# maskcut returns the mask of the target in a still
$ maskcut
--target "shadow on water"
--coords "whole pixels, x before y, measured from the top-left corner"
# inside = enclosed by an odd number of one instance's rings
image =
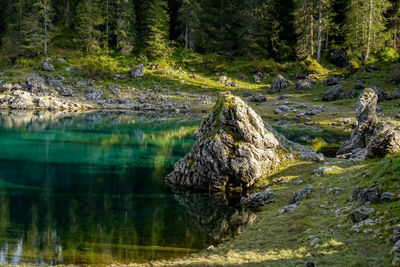
[[[27,112],[7,112],[0,115],[0,263],[73,264],[100,264],[139,262],[180,256],[206,248],[210,244],[225,240],[240,232],[254,221],[255,215],[250,211],[236,207],[223,196],[202,194],[173,194],[165,187],[164,178],[171,170],[175,162],[187,153],[195,141],[194,136],[200,122],[199,118],[172,114],[145,114],[125,112],[98,112],[83,114]]]

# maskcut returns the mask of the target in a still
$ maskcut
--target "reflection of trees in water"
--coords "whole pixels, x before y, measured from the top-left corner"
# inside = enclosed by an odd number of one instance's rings
[[[195,193],[181,192],[174,195],[179,204],[186,208],[195,220],[198,227],[209,234],[214,240],[219,241],[227,240],[240,233],[253,223],[258,216],[250,210],[242,207],[235,207],[229,204],[225,194],[209,194]]]
[[[203,248],[207,243],[205,235],[197,229],[190,216],[183,208],[177,208],[172,197],[162,196],[148,196],[138,200],[136,196],[94,196],[72,195],[68,197],[38,191],[27,196],[9,195],[4,192],[0,194],[1,217],[0,232],[0,263],[16,263],[24,262],[50,264],[69,263],[102,263],[139,261],[178,256],[191,252],[190,248],[199,249]],[[31,201],[31,205],[23,205]]]

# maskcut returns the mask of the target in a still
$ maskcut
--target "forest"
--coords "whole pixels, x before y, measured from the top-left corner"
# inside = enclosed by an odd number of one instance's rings
[[[151,58],[165,57],[171,49],[184,47],[203,54],[216,53],[231,58],[237,57],[248,58],[272,58],[278,61],[291,61],[311,56],[319,61],[326,52],[335,49],[347,50],[351,58],[359,62],[373,61],[378,57],[390,60],[397,57],[400,50],[400,3],[396,0],[249,0],[243,1],[229,0],[66,0],[0,0],[1,65],[11,64],[19,56],[31,57],[46,54],[53,48],[74,49],[93,54],[106,53],[119,53],[125,55],[144,55]]]

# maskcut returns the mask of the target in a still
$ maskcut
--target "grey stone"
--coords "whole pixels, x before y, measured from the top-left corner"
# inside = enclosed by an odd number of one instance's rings
[[[374,86],[370,89],[374,90],[378,98],[378,102],[382,102],[384,100],[385,96],[385,95],[382,89],[379,88],[375,86]]]
[[[400,151],[400,133],[392,123],[388,122],[379,122],[376,112],[376,108],[378,97],[374,90],[366,88],[358,99],[356,106],[356,112],[357,124],[350,138],[343,143],[337,154],[345,158],[349,158],[353,156],[355,152],[360,152],[360,150],[365,149],[365,153],[367,157],[383,157],[388,154]]]
[[[286,112],[290,112],[292,110],[289,106],[283,105],[280,106],[274,110],[275,115],[276,114],[280,114]]]
[[[342,86],[338,84],[339,85],[335,85],[331,86],[329,90],[325,92],[322,98],[322,101],[332,102],[340,99],[355,98],[357,93],[352,90],[344,90]]]
[[[349,216],[351,220],[355,223],[357,223],[365,220],[375,211],[373,208],[363,207],[364,206],[357,208],[350,213]]]
[[[252,194],[247,197],[242,197],[240,203],[244,206],[246,206],[252,208],[256,208],[261,207],[273,202],[274,200],[274,193],[268,189],[263,192],[259,192],[255,193]]]
[[[398,240],[394,245],[391,251],[392,256],[393,255],[400,254],[400,240]]]
[[[215,103],[215,100],[211,97],[207,95],[203,95],[201,96],[197,99],[195,100],[194,104],[197,105],[210,105]]]
[[[325,108],[323,105],[317,105],[319,106],[314,106],[307,109],[306,114],[306,115],[311,116],[324,112]]]
[[[310,246],[313,247],[319,243],[320,241],[321,240],[317,237],[315,238],[310,242]]]
[[[243,93],[244,98],[245,97],[249,97],[253,95],[252,94],[248,89],[245,89]]]
[[[101,99],[102,95],[102,92],[101,91],[96,89],[92,87],[86,90],[86,99],[89,100],[97,100]]]
[[[392,201],[394,199],[395,195],[394,193],[390,192],[383,192],[381,196],[381,201],[384,202]]]
[[[299,92],[308,91],[312,89],[313,83],[311,80],[307,79],[301,79],[296,82],[296,88]]]
[[[255,102],[262,102],[266,101],[266,96],[263,95],[259,93],[255,93],[250,99],[250,101]]]
[[[359,230],[359,228],[366,226],[370,226],[375,225],[375,221],[371,219],[367,219],[365,220],[364,220],[352,226],[351,230],[354,231],[358,232]]]
[[[110,85],[109,88],[110,92],[115,95],[119,97],[121,95],[121,91],[119,87],[118,86]]]
[[[294,193],[292,200],[292,203],[296,203],[299,202],[307,197],[311,194],[313,186],[309,184],[306,187]]]
[[[138,64],[136,67],[130,70],[130,74],[131,78],[136,78],[143,77],[145,72],[145,69],[143,64]]]
[[[73,90],[72,86],[71,86],[67,85],[69,86],[64,86],[60,89],[59,94],[62,96],[68,97],[73,96]]]
[[[299,201],[298,203],[291,204],[286,206],[282,209],[280,209],[278,210],[278,214],[281,214],[293,211],[300,205]]]
[[[42,63],[42,70],[45,71],[54,71],[55,69],[53,65],[53,61],[49,58],[45,58],[47,59]]]
[[[374,186],[366,188],[360,188],[359,186],[355,186],[353,189],[350,199],[352,201],[358,201],[363,204],[368,203],[378,203],[380,199],[381,192],[378,186]]]
[[[282,74],[276,74],[271,83],[271,88],[270,86],[269,93],[271,94],[275,93],[280,92],[288,87],[290,83],[290,81],[285,78]]]
[[[394,225],[392,236],[392,240],[394,243],[400,240],[400,225],[396,225],[395,227]]]

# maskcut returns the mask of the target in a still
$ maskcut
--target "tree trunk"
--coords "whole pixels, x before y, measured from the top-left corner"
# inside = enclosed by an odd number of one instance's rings
[[[68,28],[70,27],[70,0],[68,0],[66,4],[65,15],[65,27]]]
[[[371,47],[372,31],[372,19],[373,5],[373,1],[375,0],[370,0],[369,3],[369,17],[367,31],[368,31],[367,34],[368,35],[367,40],[367,45],[365,55],[364,62],[367,62],[369,57]]]
[[[185,28],[185,47],[187,50],[189,46],[188,43],[188,25],[186,21]]]
[[[310,51],[311,57],[314,56],[314,25],[313,16],[314,15],[310,14]]]
[[[318,37],[317,45],[318,43],[317,52],[317,60],[319,64],[321,60],[321,54],[322,36],[322,0],[319,0],[319,11],[318,28]]]
[[[47,1],[44,1],[43,12],[44,10],[44,55],[47,56],[48,36],[48,24]]]
[[[106,3],[106,46],[108,49],[109,41],[109,0],[107,0]]]

